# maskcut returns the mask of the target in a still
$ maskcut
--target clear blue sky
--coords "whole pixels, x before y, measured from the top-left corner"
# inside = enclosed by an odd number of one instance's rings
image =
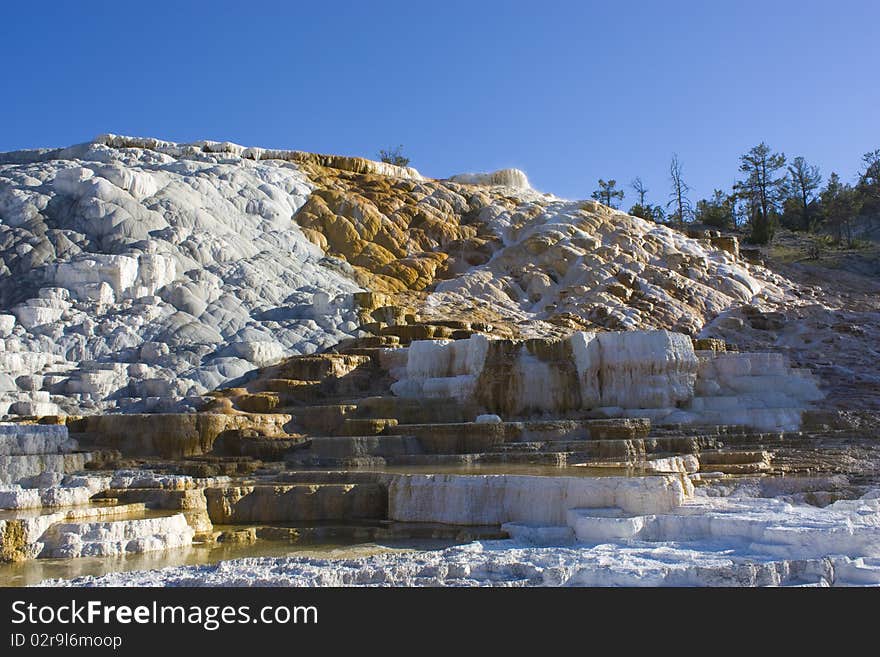
[[[639,174],[648,185],[652,202],[667,201],[667,169],[671,153],[678,152],[695,199],[735,180],[738,155],[762,140],[790,156],[799,155],[853,180],[863,153],[880,147],[880,3],[873,0],[692,2],[514,2],[419,2],[298,2],[228,1],[198,2],[15,2],[0,0],[0,151],[78,143],[104,132],[151,136],[178,141],[207,138],[253,145],[375,157],[379,148],[401,143],[415,166],[430,177],[513,166],[526,170],[536,188],[572,198],[587,198],[601,176],[626,183]],[[626,208],[635,200],[627,188]]]

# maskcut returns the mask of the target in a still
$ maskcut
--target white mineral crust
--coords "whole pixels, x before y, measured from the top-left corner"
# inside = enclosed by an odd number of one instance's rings
[[[2,371],[13,375],[41,373],[46,366],[67,374],[52,386],[52,405],[11,407],[30,398],[8,399],[7,413],[57,414],[59,403],[70,412],[123,407],[131,411],[144,410],[147,397],[159,396],[173,405],[289,355],[312,353],[347,336],[357,320],[349,295],[360,287],[326,261],[320,249],[307,240],[292,218],[311,193],[310,184],[294,163],[284,160],[284,153],[258,152],[207,143],[191,145],[108,136],[68,149],[0,154],[0,242],[4,243],[0,269],[0,336],[4,337]],[[127,367],[141,356],[156,368],[152,378],[177,382],[166,389],[133,386]],[[339,300],[317,325],[310,303],[316,292]],[[116,375],[105,374],[104,367],[118,367]]]
[[[570,528],[522,524],[512,528],[519,539],[475,542],[442,550],[396,551],[360,558],[328,559],[287,557],[238,559],[209,565],[176,567],[65,580],[46,580],[42,585],[103,586],[672,586],[879,586],[880,578],[880,490],[856,500],[841,501],[824,508],[790,505],[774,500],[743,497],[734,499],[698,498],[642,526],[653,525],[652,533],[634,537],[607,530],[599,541],[575,542]],[[637,526],[639,516],[630,516],[630,526]]]

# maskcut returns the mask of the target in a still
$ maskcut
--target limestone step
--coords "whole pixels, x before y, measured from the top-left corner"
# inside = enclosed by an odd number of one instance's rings
[[[43,536],[50,528],[59,523],[85,522],[144,515],[144,504],[124,504],[115,507],[103,506],[90,506],[76,507],[66,510],[32,510],[8,512],[0,512],[0,562],[19,561],[36,558],[44,547]]]
[[[372,519],[383,519],[387,517],[388,496],[386,487],[377,483],[356,484],[289,484],[234,486],[210,488],[205,489],[209,517],[214,524],[233,524],[269,522],[340,521]]]
[[[54,486],[24,488],[17,486],[0,489],[0,509],[7,510],[46,508],[57,508],[88,504],[95,491],[91,486]]]
[[[766,447],[777,449],[807,447],[820,444],[825,440],[835,440],[836,438],[812,432],[762,432],[757,433],[732,434],[718,437],[723,441],[724,446],[741,450],[747,450],[751,449],[762,450]]]
[[[255,383],[254,388],[263,389],[253,393],[246,393],[234,396],[235,403],[242,411],[246,408],[270,408],[274,410],[282,409],[295,405],[310,405],[319,404],[324,396],[324,388],[320,383],[295,379],[273,379],[262,379]],[[265,402],[255,398],[259,396],[264,396],[268,398]],[[256,410],[254,412],[270,412]]]
[[[85,416],[69,423],[72,434],[76,436],[81,445],[89,445],[96,448],[119,450],[125,458],[141,457],[183,458],[210,452],[217,437],[225,431],[240,429],[251,429],[265,435],[284,435],[288,432],[284,428],[292,419],[290,415],[280,413],[262,414],[240,413],[178,413],[158,414],[109,414]]]
[[[357,328],[361,331],[371,334],[372,335],[368,337],[378,336],[382,328],[388,325],[386,322],[373,320],[373,321],[364,322]],[[390,337],[396,337],[394,336],[387,336]]]
[[[319,470],[327,468],[340,468],[350,470],[366,469],[367,470],[379,470],[385,468],[392,457],[370,456],[335,458],[327,458],[314,456],[310,457],[302,458],[297,457],[297,461],[291,461],[289,455],[286,459],[286,466],[295,470],[304,469],[314,469]]]
[[[588,430],[590,438],[599,440],[629,438],[643,438],[649,435],[651,428],[651,421],[647,418],[619,418],[621,419],[591,420],[584,421]]]
[[[597,440],[636,439],[648,437],[651,429],[651,422],[646,418],[615,418],[613,419],[569,419],[541,421],[537,420],[504,423],[507,439],[513,441],[558,440],[583,439]]]
[[[718,451],[703,451],[700,455],[700,462],[707,465],[726,464],[735,464],[752,463],[762,461],[769,461],[773,456],[767,451],[716,450]]]
[[[233,457],[225,460],[187,460],[174,462],[174,471],[181,474],[198,478],[227,477],[243,477],[253,475],[262,463],[250,457]]]
[[[398,424],[394,431],[402,435],[413,436],[417,439],[424,453],[435,454],[455,454],[481,452],[489,451],[507,441],[505,425],[501,423],[485,423],[467,422],[465,423],[431,424]]]
[[[382,306],[387,305],[388,298],[385,294],[376,292],[355,292],[352,296],[354,302],[357,307],[363,310],[369,311]]]
[[[255,528],[255,538],[260,540],[275,541],[285,541],[300,544],[338,542],[374,542],[398,539],[414,540],[444,540],[464,543],[480,540],[493,540],[509,538],[508,533],[495,526],[462,526],[433,523],[394,523],[386,521],[373,521],[369,523],[362,521],[356,524],[351,523],[335,525],[303,526],[292,527],[264,526]]]
[[[642,532],[646,521],[645,516],[633,516],[622,513],[620,509],[614,508],[589,508],[585,509],[573,508],[568,511],[566,524],[570,527],[578,540],[594,542],[618,541],[636,538]]]
[[[196,488],[177,490],[179,489],[145,488],[110,488],[100,493],[101,497],[93,498],[93,502],[98,503],[102,502],[110,504],[110,500],[127,503],[139,503],[151,509],[178,510],[193,510],[205,508],[205,500],[203,490]]]
[[[89,521],[95,521],[141,515],[145,512],[146,507],[143,503],[135,502],[126,502],[114,506],[104,505],[84,507],[75,507],[64,511],[64,520],[70,522],[80,521],[84,522]]]
[[[413,453],[418,454],[423,452],[421,442],[416,437],[407,435],[369,435],[365,436],[334,436],[312,437],[310,448],[301,452],[290,454],[286,460],[294,462],[299,458],[306,459],[313,458],[324,459],[375,456],[386,457]]]
[[[753,474],[767,471],[771,469],[772,453],[765,451],[751,451],[719,450],[702,452],[699,457],[701,472],[720,472],[726,474]]]
[[[505,422],[454,422],[432,423],[400,423],[392,430],[396,433],[414,435],[421,439],[426,452],[441,453],[461,453],[477,451],[489,451],[492,447],[508,442],[527,442],[561,440],[617,440],[646,438],[650,432],[650,422],[644,419],[630,419],[621,420],[568,420]]]
[[[408,343],[414,340],[445,339],[449,339],[453,331],[449,327],[430,324],[417,323],[411,324],[387,326],[381,330],[381,335],[391,335],[399,337],[402,343]]]
[[[510,453],[486,452],[484,453],[454,454],[408,454],[399,456],[385,457],[386,465],[399,466],[411,466],[423,468],[428,468],[434,466],[461,466],[465,467],[483,465],[525,465],[562,467],[579,461],[579,457],[572,458],[572,454],[567,452],[527,453]]]
[[[391,325],[403,325],[412,323],[416,318],[411,309],[404,306],[394,305],[383,305],[372,310],[369,314],[372,319]]]
[[[341,460],[378,457],[395,462],[404,462],[403,457],[411,455],[439,455],[452,456],[461,454],[490,453],[508,454],[497,458],[528,460],[531,453],[556,454],[564,452],[576,453],[585,459],[617,458],[632,459],[649,454],[689,454],[718,445],[714,437],[699,438],[682,436],[626,439],[592,439],[583,434],[590,421],[571,421],[516,423],[449,423],[384,425],[370,421],[347,419],[345,423],[353,433],[355,428],[371,427],[371,434],[364,435],[312,436],[310,447],[287,455],[284,460],[292,464],[341,464]],[[530,457],[540,463],[554,461],[552,456]],[[523,440],[524,437],[538,437],[546,440]],[[378,435],[379,430],[394,432]]]
[[[461,320],[431,320],[431,325],[445,327],[455,330],[471,330],[472,326],[470,322]]]
[[[1,411],[0,415],[10,414],[22,417],[38,417],[46,415],[56,415],[60,412],[60,408],[56,403],[48,401],[16,401],[9,403],[8,409]]]
[[[243,432],[228,432],[215,440],[213,452],[220,456],[241,457],[246,457],[263,461],[282,461],[286,454],[292,451],[307,448],[311,440],[301,435],[275,436],[263,436],[235,435]]]
[[[398,424],[397,419],[391,418],[345,418],[341,425],[335,433],[340,436],[355,436],[376,435],[386,433],[390,433]]]
[[[739,435],[753,433],[753,430],[744,425],[720,424],[711,425],[699,424],[664,424],[652,426],[651,435],[680,435],[684,434],[691,435]]]
[[[703,449],[715,447],[716,443],[710,439],[694,439],[676,438],[660,440],[600,440],[534,443],[507,443],[502,448],[489,451],[460,454],[418,454],[388,455],[384,457],[387,465],[444,465],[484,463],[515,463],[545,465],[570,465],[606,461],[618,461],[627,463],[629,468],[650,458],[697,454]],[[330,465],[326,459],[323,464]]]
[[[360,356],[370,358],[376,366],[381,365],[381,358],[384,352],[389,348],[395,348],[397,344],[384,346],[360,346],[358,345],[342,347],[334,347],[339,353]]]
[[[392,450],[380,448],[345,454],[328,450],[321,455],[304,453],[297,456],[298,460],[287,459],[288,467],[339,468],[383,468],[387,466],[416,466],[421,467],[444,466],[468,466],[484,464],[505,464],[551,466],[581,465],[625,468],[646,467],[651,459],[674,457],[678,455],[695,453],[697,449],[683,452],[672,452],[645,445],[640,441],[618,441],[592,441],[579,443],[575,449],[565,450],[556,445],[553,451],[530,450],[478,452],[459,454],[425,454],[410,450]],[[310,478],[303,475],[304,482]]]
[[[478,409],[440,399],[417,399],[392,396],[374,396],[364,398],[357,403],[356,417],[383,418],[395,418],[402,424],[450,423],[460,423],[473,420],[478,415]]]
[[[506,443],[492,451],[505,452],[576,452],[586,454],[599,454],[604,455],[634,453],[653,453],[690,454],[717,447],[719,441],[714,437],[669,437],[665,438],[599,440],[560,440]]]
[[[338,405],[342,401],[354,400],[386,392],[388,387],[384,371],[372,368],[351,373],[339,378],[329,377],[320,382],[316,382],[293,379],[283,379],[271,378],[258,381],[253,385],[264,390],[256,393],[246,393],[235,396],[236,405],[242,408],[242,401],[250,408],[267,408],[267,411],[254,410],[253,412],[268,412],[282,408],[286,409],[295,406],[317,406]],[[255,399],[254,396],[269,397],[274,395],[275,399]]]
[[[27,477],[31,477],[44,472],[70,473],[83,470],[88,462],[92,460],[92,454],[88,452],[80,452],[78,453],[54,454],[33,454],[0,456],[0,485],[10,484]]]
[[[304,381],[321,382],[330,377],[339,378],[349,374],[359,368],[372,365],[371,359],[363,356],[326,353],[314,355],[293,357],[267,370],[270,378],[294,379]]]
[[[326,484],[324,483],[341,484],[372,483],[383,483],[387,475],[376,472],[351,471],[347,470],[331,470],[290,470],[277,476],[278,481],[288,483]]]
[[[103,520],[88,522],[63,522],[52,525],[39,539],[44,545],[39,558],[69,558],[91,556],[109,556],[169,549],[191,545],[194,532],[182,513],[168,516],[133,519]]]
[[[294,423],[303,431],[320,434],[333,433],[341,426],[344,419],[354,414],[360,407],[356,404],[330,404],[323,405],[296,407],[294,413]]]
[[[44,454],[57,454],[73,452],[78,448],[77,441],[70,438],[67,427],[63,425],[0,424],[0,455],[9,456]]]
[[[281,395],[275,392],[262,392],[258,393],[251,393],[237,396],[234,400],[235,406],[242,411],[254,413],[270,413],[279,408],[281,401]]]
[[[352,350],[368,348],[391,348],[400,346],[400,337],[393,335],[371,335],[345,341],[336,346],[341,353],[356,355]],[[382,325],[373,329],[380,331],[385,328],[385,324],[377,323]],[[364,330],[370,330],[365,325]]]

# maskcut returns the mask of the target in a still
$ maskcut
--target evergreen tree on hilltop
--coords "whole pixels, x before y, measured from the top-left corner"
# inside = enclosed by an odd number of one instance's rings
[[[615,199],[623,199],[625,195],[623,190],[616,189],[617,181],[613,179],[606,180],[598,179],[599,189],[592,192],[592,198],[599,201],[605,205],[616,209]]]
[[[861,210],[863,201],[856,189],[846,183],[842,183],[837,173],[832,171],[825,189],[821,192],[821,201],[824,221],[831,230],[835,240],[839,244],[845,240],[848,247],[853,247],[852,223]]]
[[[727,194],[722,190],[714,189],[712,198],[699,200],[696,205],[695,216],[697,222],[719,229],[731,229],[735,227],[735,195]]]
[[[777,172],[784,167],[786,160],[784,153],[772,153],[770,148],[766,143],[762,142],[740,157],[740,172],[746,176],[735,184],[737,193],[746,203],[749,214],[750,231],[749,241],[758,244],[767,244],[772,239],[778,219],[778,208],[783,198],[786,185],[786,175],[778,176]]]
[[[801,230],[814,230],[817,219],[818,211],[815,192],[820,186],[822,179],[818,166],[808,164],[803,157],[797,156],[788,166],[788,177],[786,191],[787,197],[784,202],[783,223],[788,227]]]

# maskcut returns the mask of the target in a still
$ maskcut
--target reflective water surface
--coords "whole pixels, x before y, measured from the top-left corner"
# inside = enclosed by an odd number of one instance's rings
[[[417,539],[410,540],[402,539],[365,543],[292,544],[284,541],[270,541],[262,540],[248,544],[224,543],[199,544],[179,549],[114,557],[84,557],[72,559],[36,559],[24,562],[0,564],[0,586],[31,586],[51,577],[68,579],[83,576],[97,576],[113,572],[156,569],[172,566],[211,564],[224,560],[251,557],[307,557],[325,559],[347,559],[394,551],[442,549],[455,543],[449,540]]]

